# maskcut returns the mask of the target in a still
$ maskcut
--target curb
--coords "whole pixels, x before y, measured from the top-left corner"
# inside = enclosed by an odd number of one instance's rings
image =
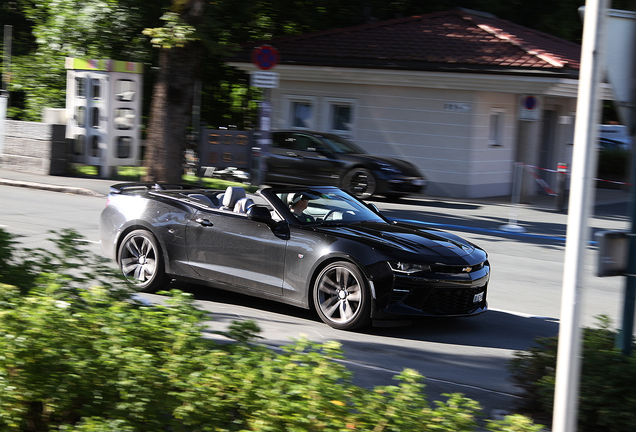
[[[59,192],[65,193],[104,198],[106,195],[95,191],[83,188],[67,186],[54,185],[14,180],[0,179],[0,185],[21,187],[35,189]]]

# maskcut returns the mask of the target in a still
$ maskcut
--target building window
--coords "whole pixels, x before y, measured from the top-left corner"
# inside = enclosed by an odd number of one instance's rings
[[[504,110],[492,110],[490,115],[489,134],[489,145],[494,147],[498,147],[503,145],[503,134],[504,114]]]
[[[76,135],[74,140],[73,141],[73,146],[72,151],[73,155],[84,155],[85,137],[84,135]]]
[[[94,107],[92,108],[91,109],[91,119],[92,123],[91,124],[93,128],[98,128],[100,124],[100,116],[99,109],[98,107]]]
[[[135,114],[133,109],[127,108],[118,108],[114,110],[114,125],[116,129],[121,130],[128,130],[132,129],[135,125]]]
[[[101,83],[100,79],[93,79],[91,80],[92,92],[92,98],[95,99],[101,99]]]
[[[307,102],[293,102],[292,105],[291,121],[292,127],[297,128],[309,129],[311,127],[313,116],[313,107],[311,103]]]
[[[95,135],[94,134],[91,138],[90,152],[90,156],[93,157],[98,157],[99,155],[99,137]]]
[[[283,108],[284,112],[283,117],[284,121],[283,128],[302,129],[313,129],[317,127],[316,117],[317,115],[317,101],[315,97],[310,96],[288,95],[283,95]]]
[[[340,131],[349,133],[351,130],[352,107],[348,105],[332,105],[331,125],[331,129],[335,131]]]
[[[85,98],[86,96],[86,78],[82,77],[77,77],[75,78],[76,82],[76,96],[81,98]]]
[[[76,117],[77,126],[82,128],[85,127],[86,117],[86,109],[84,106],[80,106],[76,108],[76,112],[75,119]]]
[[[356,100],[352,99],[326,97],[322,99],[322,128],[326,131],[348,138],[353,138],[355,128],[356,104]]]
[[[116,101],[129,102],[133,101],[136,91],[136,83],[131,80],[117,80],[115,84],[115,97]]]
[[[115,154],[116,158],[125,159],[131,157],[132,143],[132,137],[116,137]]]

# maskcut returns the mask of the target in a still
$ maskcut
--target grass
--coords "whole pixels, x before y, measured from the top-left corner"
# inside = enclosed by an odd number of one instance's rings
[[[247,192],[254,192],[259,188],[256,186],[248,185],[241,183],[214,178],[204,177],[199,177],[195,175],[189,175],[185,174],[182,178],[184,184],[200,185],[205,188],[216,189],[224,189],[230,186],[239,186],[244,187]],[[146,171],[145,167],[127,166],[119,166],[116,173],[113,177],[113,180],[121,181],[138,182],[145,175]],[[74,165],[73,170],[74,174],[90,177],[97,177],[99,174],[99,167],[87,165]]]

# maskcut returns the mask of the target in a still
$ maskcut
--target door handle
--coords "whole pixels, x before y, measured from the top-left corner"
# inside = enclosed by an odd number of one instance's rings
[[[290,151],[286,153],[288,154],[287,155],[291,157],[297,157],[299,156],[295,153]]]
[[[208,220],[209,219],[198,218],[194,221],[201,225],[205,227],[213,226],[213,223]]]

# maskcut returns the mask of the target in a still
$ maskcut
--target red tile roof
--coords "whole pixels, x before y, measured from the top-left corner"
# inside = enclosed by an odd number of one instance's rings
[[[411,69],[422,70],[432,69],[501,72],[512,71],[557,72],[576,75],[580,66],[580,45],[497,18],[491,15],[464,9],[455,9],[449,11],[373,23],[347,28],[319,32],[279,39],[268,42],[278,49],[283,64],[330,65],[334,66]]]

